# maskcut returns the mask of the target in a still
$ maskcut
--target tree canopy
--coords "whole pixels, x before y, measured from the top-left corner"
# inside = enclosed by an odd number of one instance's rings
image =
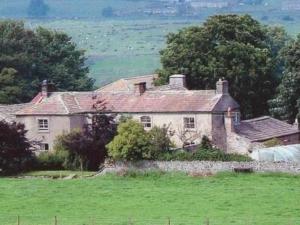
[[[296,117],[300,115],[300,72],[300,35],[298,35],[297,40],[291,42],[283,52],[283,54],[285,61],[285,69],[283,75],[282,81],[278,88],[278,92],[275,98],[270,101],[270,111],[273,116],[289,122],[289,123],[293,123],[295,121]]]
[[[13,174],[29,169],[32,165],[33,160],[34,158],[31,150],[30,149],[31,145],[27,139],[25,135],[26,135],[26,131],[23,124],[17,123],[13,123],[11,124],[4,121],[0,121],[0,175],[8,175]]]
[[[39,91],[41,81],[46,79],[54,83],[57,91],[84,91],[93,89],[94,80],[88,77],[88,69],[85,65],[85,59],[84,52],[78,49],[76,45],[67,34],[42,28],[41,27],[35,30],[26,29],[23,22],[19,21],[4,20],[0,22],[0,89],[0,103],[18,103],[30,101],[35,94]]]
[[[187,84],[190,89],[214,89],[216,82],[219,78],[226,78],[230,83],[230,94],[237,100],[241,106],[241,110],[244,118],[259,116],[268,112],[268,106],[267,101],[273,97],[274,91],[278,84],[281,72],[281,65],[279,53],[288,40],[286,32],[282,29],[267,28],[248,15],[219,15],[210,17],[202,26],[194,26],[183,29],[176,33],[172,33],[167,36],[167,47],[161,51],[161,60],[163,68],[158,71],[160,76],[159,83],[166,83],[170,75],[176,73],[181,73],[187,75]]]

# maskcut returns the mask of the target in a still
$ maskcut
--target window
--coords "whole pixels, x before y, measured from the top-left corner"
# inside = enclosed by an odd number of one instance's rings
[[[239,125],[240,123],[240,112],[234,112],[233,114],[234,118],[233,116],[234,125]]]
[[[141,118],[141,122],[144,126],[144,128],[151,128],[152,127],[151,118],[148,116],[142,116]]]
[[[41,131],[47,131],[49,130],[49,126],[48,119],[39,119],[38,122],[38,130]]]
[[[187,129],[194,129],[195,127],[195,118],[193,117],[185,117],[184,120],[184,128]]]
[[[40,146],[40,150],[45,151],[49,151],[49,144],[47,143],[42,143]]]

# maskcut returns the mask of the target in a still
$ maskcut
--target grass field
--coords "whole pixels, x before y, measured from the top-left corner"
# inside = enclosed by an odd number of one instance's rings
[[[240,225],[253,225],[300,224],[300,177],[294,176],[274,174],[257,175],[259,174],[245,175],[223,174],[212,177],[191,177],[181,174],[165,174],[151,173],[146,176],[137,175],[136,177],[118,177],[110,174],[103,177],[86,179],[66,180],[30,179],[0,179],[1,190],[0,195],[0,217],[1,225],[15,225],[19,214],[21,225],[35,225],[54,224],[54,217],[57,216],[58,224],[69,225],[79,225],[138,224],[145,225],[155,224],[160,225],[167,224],[167,218],[171,217],[171,224],[193,225],[202,224],[209,218],[210,224],[223,225],[231,224]]]

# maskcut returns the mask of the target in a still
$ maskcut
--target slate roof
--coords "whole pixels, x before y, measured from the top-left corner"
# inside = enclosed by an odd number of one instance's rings
[[[32,104],[28,103],[30,104],[26,103],[28,104],[24,104],[6,105],[0,105],[0,120],[4,120],[8,122],[12,122],[15,121],[16,116],[15,115],[16,112],[21,110],[26,107],[28,107]]]
[[[52,93],[47,97],[43,98],[34,104],[24,108],[17,112],[17,115],[65,115],[88,112],[94,112],[93,106],[96,100],[105,100],[107,110],[114,112],[131,113],[136,112],[140,113],[161,112],[212,112],[227,111],[228,107],[234,109],[240,106],[228,95],[224,96],[216,93],[213,91],[201,91],[179,90],[168,90],[164,91],[158,90],[150,90],[139,96],[130,91],[125,92],[121,91],[105,92],[56,92]]]
[[[157,74],[153,74],[151,75],[147,75],[134,77],[128,78],[123,78],[121,79],[106,85],[96,90],[96,92],[100,92],[121,91],[129,91],[134,89],[134,84],[142,82],[146,82],[146,85],[147,89],[154,87],[154,81],[158,76]]]
[[[266,117],[261,117],[249,120],[240,121],[242,122],[239,125],[235,127],[236,133],[249,139],[253,142],[257,142],[264,141],[274,138],[277,138],[289,135],[300,133],[300,131],[294,126],[279,120],[275,119],[271,117],[265,116]]]

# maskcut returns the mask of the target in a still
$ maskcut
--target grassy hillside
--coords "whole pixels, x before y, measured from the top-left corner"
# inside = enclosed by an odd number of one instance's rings
[[[167,224],[167,218],[171,217],[171,224],[193,225],[203,224],[207,217],[212,225],[238,225],[247,224],[251,225],[300,224],[300,188],[300,178],[286,175],[238,175],[224,174],[213,177],[202,178],[198,177],[188,177],[184,175],[176,174],[160,175],[151,173],[147,176],[127,177],[108,176],[89,179],[64,180],[30,179],[0,179],[1,192],[0,205],[0,219],[2,225],[11,225],[16,224],[17,214],[21,219],[21,225],[42,225],[54,224],[54,216],[58,216],[58,224],[67,225],[92,225],[96,224],[107,225],[114,225],[129,224],[144,225],[155,224],[160,225]]]

